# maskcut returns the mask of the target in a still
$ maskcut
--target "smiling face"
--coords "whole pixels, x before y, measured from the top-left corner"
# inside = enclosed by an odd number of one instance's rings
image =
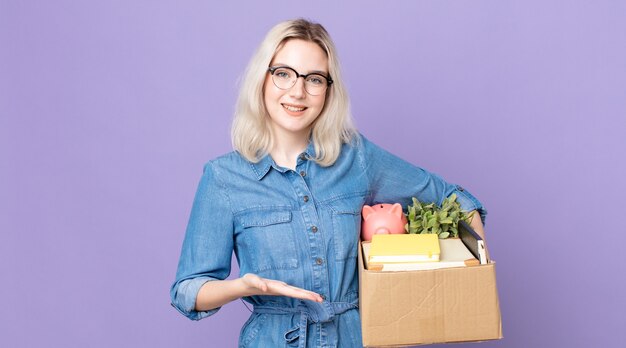
[[[321,112],[324,106],[326,94],[314,96],[307,93],[304,87],[304,78],[298,78],[296,84],[289,89],[284,90],[276,87],[272,80],[272,76],[268,71],[264,84],[264,102],[270,118],[270,124],[276,137],[308,137],[312,124]],[[314,72],[321,72],[324,76],[328,76],[328,60],[324,51],[315,43],[297,39],[293,39],[288,41],[278,50],[269,66],[289,66],[301,74],[308,74]]]

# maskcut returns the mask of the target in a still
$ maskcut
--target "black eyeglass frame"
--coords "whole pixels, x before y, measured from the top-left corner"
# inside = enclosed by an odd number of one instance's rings
[[[295,82],[298,78],[303,77],[306,82],[307,77],[314,75],[321,76],[325,78],[327,82],[327,88],[331,86],[333,82],[332,78],[319,73],[299,74],[296,70],[288,66],[276,66],[272,67],[268,67],[267,71],[273,76],[274,76],[275,71],[279,69],[288,69],[294,72],[296,76]]]

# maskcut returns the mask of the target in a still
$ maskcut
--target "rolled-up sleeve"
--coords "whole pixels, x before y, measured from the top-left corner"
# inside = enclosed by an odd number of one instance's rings
[[[226,192],[213,165],[210,161],[205,166],[194,200],[182,248],[175,280],[171,288],[170,293],[172,304],[178,311],[190,319],[197,320],[207,317],[217,312],[219,308],[206,311],[195,311],[195,305],[197,296],[201,286],[208,281],[225,279],[230,273],[233,248],[233,216],[231,206]]]
[[[412,196],[423,202],[434,202],[440,206],[444,199],[453,194],[457,195],[457,200],[460,204],[462,209],[467,212],[474,210],[478,211],[484,224],[487,212],[479,201],[469,192],[461,186],[449,183],[444,180],[439,176],[414,165],[392,154],[371,142],[361,135],[360,140],[361,165],[368,178],[370,190],[369,204],[384,203],[401,203],[404,209],[410,204],[412,204]]]

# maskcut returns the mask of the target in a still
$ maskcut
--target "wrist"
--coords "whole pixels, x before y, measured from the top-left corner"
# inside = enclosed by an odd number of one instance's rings
[[[240,297],[244,297],[256,295],[258,293],[258,289],[252,286],[250,286],[248,282],[244,279],[247,276],[245,275],[242,277],[238,278],[234,280],[235,284],[235,289],[234,289],[236,293],[240,294],[239,298]]]

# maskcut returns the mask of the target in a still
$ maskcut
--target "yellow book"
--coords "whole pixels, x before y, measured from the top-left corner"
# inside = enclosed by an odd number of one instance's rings
[[[472,254],[459,238],[439,239],[440,253],[439,262],[386,263],[369,264],[368,259],[371,242],[362,242],[363,256],[365,269],[377,271],[406,271],[427,270],[456,267],[463,267],[479,265],[481,263]]]
[[[383,263],[400,263],[423,262],[434,262],[439,261],[440,252],[439,240],[437,234],[377,234],[372,237],[371,246],[367,262],[372,264]]]

